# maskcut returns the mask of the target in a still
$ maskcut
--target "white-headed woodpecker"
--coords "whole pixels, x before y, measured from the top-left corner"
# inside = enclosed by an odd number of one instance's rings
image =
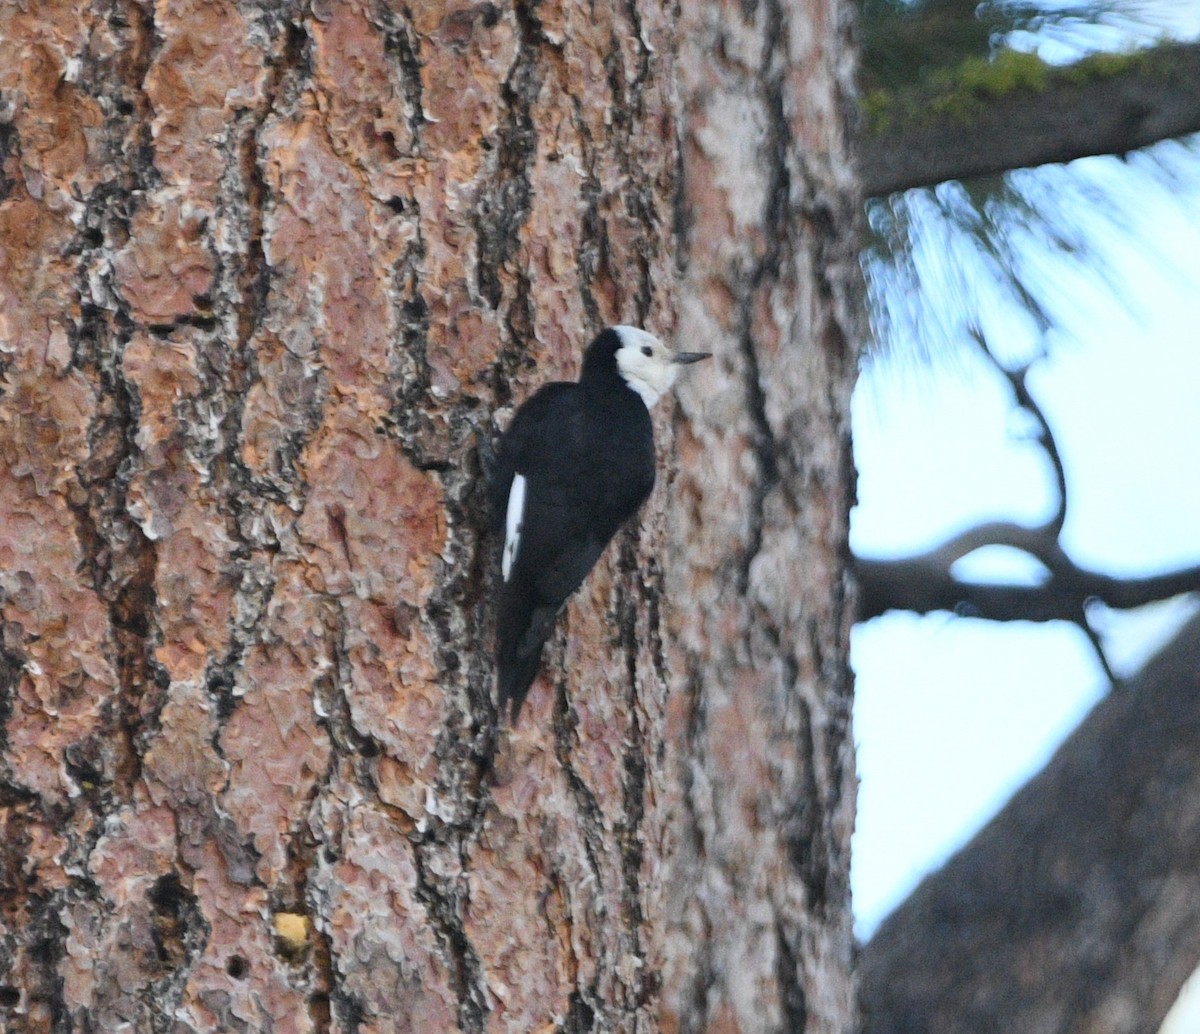
[[[499,707],[510,706],[514,726],[540,664],[542,648],[565,601],[581,584],[615,534],[649,496],[655,482],[655,452],[649,408],[673,385],[681,366],[709,357],[709,353],[674,353],[648,332],[627,325],[604,329],[586,350],[578,383],[556,382],[543,386],[519,408],[499,445],[492,494],[496,529],[503,529],[502,577],[497,618],[497,660]]]

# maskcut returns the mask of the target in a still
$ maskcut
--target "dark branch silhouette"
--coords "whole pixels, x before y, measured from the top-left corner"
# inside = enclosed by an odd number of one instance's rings
[[[1044,450],[1054,473],[1058,502],[1054,513],[1042,527],[1057,540],[1066,521],[1068,496],[1065,467],[1050,425],[1040,405],[1029,390],[1027,384],[1028,373],[1037,360],[1045,357],[1045,351],[1041,352],[1031,361],[1015,369],[1008,369],[1000,362],[988,344],[981,330],[976,327],[971,329],[971,335],[981,354],[997,373],[1008,382],[1018,408],[1023,409],[1033,418],[1038,427],[1037,442]]]
[[[1037,586],[968,582],[952,577],[943,560],[959,551],[958,544],[969,539],[981,545],[1009,545],[1044,561],[1040,555],[1016,542],[1029,539],[1030,528],[998,524],[978,527],[920,556],[888,560],[855,557],[853,565],[859,586],[859,620],[866,620],[896,609],[924,614],[942,610],[997,621],[1077,621],[1081,609],[1094,600],[1116,610],[1131,609],[1200,590],[1200,565],[1146,577],[1118,578],[1081,568],[1067,560],[1069,567],[1051,575],[1049,581]]]
[[[941,610],[996,621],[1066,621],[1078,626],[1092,645],[1109,681],[1116,682],[1099,635],[1088,619],[1088,609],[1095,601],[1114,609],[1126,610],[1200,590],[1200,564],[1148,577],[1118,578],[1077,565],[1064,549],[1059,538],[1065,522],[1069,495],[1064,463],[1049,422],[1027,385],[1028,372],[1039,357],[1014,370],[1000,363],[979,331],[973,335],[982,355],[1010,385],[1016,405],[1030,415],[1039,429],[1036,437],[1053,470],[1059,498],[1052,515],[1040,525],[1032,526],[1003,521],[989,522],[964,530],[927,552],[907,557],[886,559],[855,556],[851,562],[859,587],[858,619],[866,620],[896,609],[923,614]],[[975,551],[992,545],[1015,549],[1037,560],[1047,571],[1046,581],[1035,585],[967,581],[953,575],[953,564]]]

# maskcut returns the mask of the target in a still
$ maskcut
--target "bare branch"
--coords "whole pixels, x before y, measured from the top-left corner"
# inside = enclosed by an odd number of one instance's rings
[[[852,564],[859,586],[859,620],[866,620],[896,609],[920,613],[946,611],[998,621],[1026,620],[1037,622],[1060,620],[1078,623],[1083,606],[1094,599],[1113,609],[1126,610],[1191,592],[1200,592],[1200,565],[1142,578],[1118,578],[1080,568],[1068,560],[1067,567],[1056,572],[1052,567],[1050,580],[1037,586],[965,582],[952,576],[943,561],[946,556],[962,555],[960,542],[969,539],[983,545],[1013,545],[1005,541],[984,542],[982,535],[966,534],[923,555],[900,559],[854,558]],[[1025,550],[1044,562],[1044,558],[1030,550]],[[1032,537],[1036,530],[1022,529]]]
[[[1099,663],[1110,687],[1116,687],[1121,680],[1114,671],[1109,660],[1102,640],[1098,631],[1091,625],[1087,615],[1089,601],[1085,600],[1081,607],[1074,623],[1083,633],[1088,640]]]
[[[990,546],[1008,547],[1031,555],[1052,571],[1072,567],[1071,562],[1063,552],[1055,534],[1045,525],[1033,527],[1004,521],[995,521],[973,526],[959,533],[922,555],[908,559],[887,562],[918,564],[929,571],[948,575],[950,567],[957,561],[979,549]]]
[[[988,344],[981,330],[972,327],[971,335],[984,356],[993,367],[1009,384],[1019,408],[1030,414],[1037,424],[1039,429],[1037,440],[1044,450],[1054,472],[1058,496],[1056,511],[1046,524],[1045,529],[1057,538],[1065,523],[1068,500],[1067,484],[1064,464],[1050,425],[1042,409],[1027,387],[1027,376],[1036,359],[1016,369],[1009,369],[1001,363]]]
[[[923,555],[906,560],[853,562],[860,581],[860,619],[876,615],[867,608],[902,609],[919,611],[948,609],[960,614],[1002,620],[1065,620],[1081,628],[1111,685],[1118,681],[1105,652],[1101,637],[1088,620],[1088,603],[1107,594],[1123,598],[1127,583],[1079,568],[1061,547],[1060,536],[1067,515],[1068,489],[1064,464],[1048,419],[1027,386],[1027,374],[1039,357],[1013,370],[1003,365],[988,344],[980,328],[971,328],[971,334],[984,359],[1010,384],[1017,406],[1032,416],[1038,427],[1037,442],[1044,450],[1054,472],[1058,497],[1055,511],[1045,523],[1033,527],[1007,522],[990,522],[969,528]],[[985,546],[1002,546],[1018,550],[1038,560],[1050,574],[1048,583],[1035,587],[962,582],[951,573],[954,562]],[[1176,583],[1156,579],[1150,591],[1166,591]],[[1190,590],[1191,586],[1167,593],[1168,597]],[[894,600],[906,597],[909,603],[896,605]]]

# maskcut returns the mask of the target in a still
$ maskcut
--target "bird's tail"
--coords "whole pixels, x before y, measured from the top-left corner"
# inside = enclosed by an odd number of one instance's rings
[[[502,713],[507,706],[511,711],[511,725],[516,726],[526,696],[539,670],[543,646],[553,629],[557,609],[538,605],[533,610],[528,626],[520,636],[501,636],[497,659],[499,707]]]

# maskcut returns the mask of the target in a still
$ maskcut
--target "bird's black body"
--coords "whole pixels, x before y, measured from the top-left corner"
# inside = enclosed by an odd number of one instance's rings
[[[515,475],[526,478],[524,505],[517,552],[501,589],[497,622],[497,664],[500,708],[510,705],[514,725],[526,695],[538,671],[543,646],[565,601],[581,584],[617,531],[649,496],[655,482],[655,453],[651,419],[646,403],[618,372],[616,353],[623,343],[612,327],[599,335],[589,346],[578,383],[555,382],[544,386],[520,407],[500,443],[492,492],[497,527],[502,528]]]

